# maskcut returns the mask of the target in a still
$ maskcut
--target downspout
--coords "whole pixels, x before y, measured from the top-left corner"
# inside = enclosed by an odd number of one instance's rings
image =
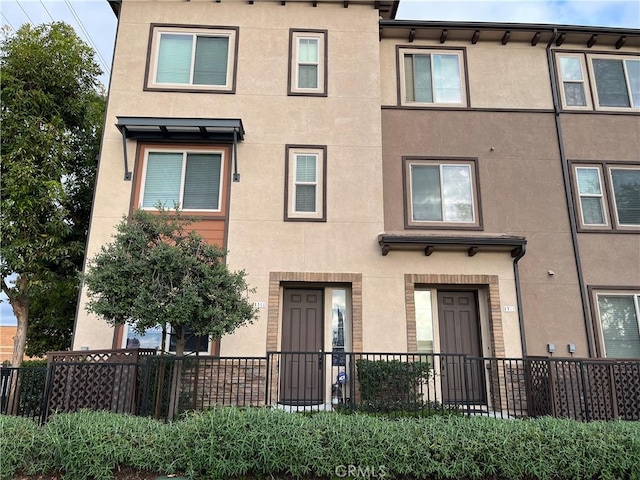
[[[516,298],[518,313],[518,317],[520,333],[522,353],[523,358],[527,357],[527,353],[526,340],[523,316],[522,299],[520,284],[520,280],[518,262],[526,253],[526,244],[523,244],[518,250],[513,259],[514,276],[516,292]]]
[[[557,36],[557,28],[554,28],[553,34],[546,47],[546,52],[553,100],[556,131],[562,168],[564,186],[568,213],[569,215],[570,227],[573,249],[577,272],[587,339],[587,346],[589,359],[593,356],[593,335],[590,325],[590,315],[588,303],[588,297],[585,285],[580,257],[575,214],[570,182],[569,168],[564,146],[561,123],[556,72],[551,51],[551,47]]]
[[[238,173],[237,158],[237,143],[238,131],[235,127],[233,130],[233,166],[234,170],[233,175],[233,182],[239,182],[240,180],[240,174]]]

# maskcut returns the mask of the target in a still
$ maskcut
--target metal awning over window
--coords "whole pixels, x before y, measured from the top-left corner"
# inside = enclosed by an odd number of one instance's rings
[[[244,129],[241,119],[186,118],[136,117],[118,117],[116,126],[122,134],[124,154],[125,180],[131,180],[131,173],[129,169],[126,145],[126,139],[157,141],[182,141],[224,143],[233,143],[234,170],[233,181],[239,181],[239,175],[237,171],[237,142],[244,139]]]

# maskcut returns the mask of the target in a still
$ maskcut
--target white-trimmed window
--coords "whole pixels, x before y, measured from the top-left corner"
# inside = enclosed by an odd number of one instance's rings
[[[616,224],[620,227],[640,227],[640,166],[631,167],[615,166],[609,166],[608,171],[612,187],[613,195],[614,212],[616,217]]]
[[[610,358],[640,358],[640,292],[631,292],[627,293],[617,292],[596,293],[597,306],[603,356]]]
[[[599,108],[618,108],[625,109],[629,108],[640,109],[640,58],[626,58],[618,56],[591,56],[590,60],[595,86],[595,93],[596,103]]]
[[[618,163],[592,162],[594,163],[573,164],[574,189],[579,217],[580,227],[586,230],[596,230],[637,231],[640,227],[640,165]]]
[[[147,81],[147,87],[153,89],[181,89],[230,92],[234,90],[234,75],[235,53],[238,29],[196,28],[186,28],[167,26],[153,26],[150,65]]]
[[[559,55],[559,67],[562,87],[561,92],[564,105],[568,107],[577,108],[583,107],[590,108],[591,106],[585,86],[585,79],[584,56],[577,54],[567,54],[565,55]]]
[[[608,221],[605,208],[601,175],[601,170],[597,167],[588,167],[584,166],[575,168],[576,180],[580,207],[581,223],[586,226],[604,226],[608,225]]]
[[[480,228],[475,160],[441,160],[404,158],[406,207],[407,213],[407,227],[431,227],[442,228],[451,227]]]
[[[326,187],[326,146],[287,146],[287,156],[285,168],[286,182],[285,215],[285,220],[325,221]]]
[[[463,51],[457,50],[399,49],[401,66],[400,91],[402,105],[449,106],[466,106],[466,94],[463,64]]]
[[[556,56],[559,86],[563,107],[567,109],[599,110],[618,111],[636,110],[640,109],[640,56],[635,56],[619,54],[589,53],[584,54],[559,52]]]
[[[326,85],[327,61],[326,52],[327,32],[319,30],[298,30],[290,29],[290,36],[289,95],[315,95],[322,96],[326,95]]]
[[[224,164],[224,151],[204,151],[154,150],[150,149],[145,152],[143,176],[141,186],[140,207],[144,209],[155,209],[159,205],[171,209],[177,206],[186,211],[220,212],[221,208],[222,183]]]

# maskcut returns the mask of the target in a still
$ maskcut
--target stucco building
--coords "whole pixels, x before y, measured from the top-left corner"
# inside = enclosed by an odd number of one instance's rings
[[[229,356],[263,355],[269,351],[441,352],[490,357],[541,355],[592,357],[640,357],[640,31],[596,27],[395,21],[396,1],[193,1],[112,0],[118,28],[88,248],[89,258],[110,238],[117,223],[135,208],[152,208],[159,202],[180,203],[185,212],[199,215],[202,236],[227,248],[229,268],[246,270],[260,314],[258,321],[206,346],[208,353]],[[122,348],[136,336],[127,327],[114,329],[85,311],[86,291],[79,302],[73,349]],[[150,332],[138,341],[144,346],[160,346],[160,332]]]

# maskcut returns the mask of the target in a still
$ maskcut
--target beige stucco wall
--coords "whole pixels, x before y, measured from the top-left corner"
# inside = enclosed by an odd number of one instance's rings
[[[409,48],[430,46],[437,48],[454,48],[463,47],[466,53],[467,65],[467,77],[469,92],[469,106],[473,108],[519,108],[552,109],[553,105],[549,79],[547,72],[547,64],[545,46],[540,44],[534,47],[524,42],[510,42],[506,47],[497,42],[480,42],[473,46],[469,41],[448,41],[442,44],[437,40],[419,40],[409,43],[405,40],[384,38],[380,44],[381,83],[382,89],[382,105],[389,106],[398,105],[397,56],[396,45]]]
[[[362,271],[372,259],[380,256],[374,241],[382,229],[382,182],[380,152],[381,146],[377,11],[372,6],[352,5],[346,9],[340,4],[320,4],[314,8],[309,2],[263,3],[194,1],[188,2],[124,1],[122,7],[88,251],[90,257],[109,239],[114,227],[129,210],[132,182],[123,181],[124,170],[121,135],[114,126],[117,116],[241,118],[246,131],[245,140],[238,146],[239,183],[232,183],[228,240],[230,269],[246,269],[250,286],[257,288],[252,300],[266,301],[268,273],[273,270],[312,271]],[[236,94],[171,93],[143,91],[150,23],[199,24],[240,27]],[[327,223],[283,222],[285,144],[327,145]],[[289,28],[328,29],[328,96],[319,98],[287,96]],[[91,318],[84,309],[87,298],[82,294],[73,347],[110,348],[113,330],[102,321]],[[260,354],[265,349],[266,308],[258,321],[222,341],[221,354]],[[135,158],[135,142],[128,141],[130,170]],[[357,59],[352,54],[355,43],[358,47]]]
[[[253,5],[243,2],[124,0],[121,13],[88,249],[90,257],[111,238],[115,226],[130,209],[132,182],[124,181],[122,138],[115,126],[116,116],[241,118],[247,134],[238,147],[239,183],[231,183],[227,244],[229,268],[246,270],[252,301],[266,303],[255,323],[241,328],[221,341],[221,355],[263,355],[266,349],[270,272],[362,273],[363,346],[365,351],[407,351],[405,274],[466,275],[498,276],[500,307],[517,305],[513,261],[508,253],[435,252],[426,258],[421,251],[393,251],[382,257],[377,241],[378,233],[404,231],[401,155],[474,157],[478,161],[484,230],[480,234],[526,236],[528,252],[520,262],[523,312],[501,310],[506,356],[521,355],[518,315],[523,315],[530,355],[545,355],[547,342],[562,348],[575,342],[578,357],[588,354],[553,114],[537,112],[462,112],[439,110],[380,110],[380,106],[397,106],[396,46],[399,40],[379,39],[378,12],[370,6],[298,2],[257,2]],[[239,27],[237,83],[235,94],[143,91],[150,23],[164,23]],[[512,41],[506,46],[489,42],[475,44],[447,41],[447,47],[465,47],[470,107],[482,109],[552,109],[552,101],[544,46]],[[327,222],[283,222],[286,144],[327,145]],[[640,140],[628,142],[640,127],[638,118],[582,114],[562,117],[569,159],[638,160]],[[287,96],[289,28],[328,29],[328,97]],[[639,285],[640,248],[637,235],[579,234],[586,284],[616,284],[615,267],[621,269],[624,284]],[[82,293],[73,348],[111,348],[114,331],[103,321],[89,316],[83,308],[88,298]],[[631,262],[605,261],[599,252],[608,247],[632,252]],[[480,311],[484,353],[488,353],[488,313],[481,297]],[[136,144],[127,142],[130,170],[134,169]],[[437,41],[420,40],[410,46],[439,45]]]

